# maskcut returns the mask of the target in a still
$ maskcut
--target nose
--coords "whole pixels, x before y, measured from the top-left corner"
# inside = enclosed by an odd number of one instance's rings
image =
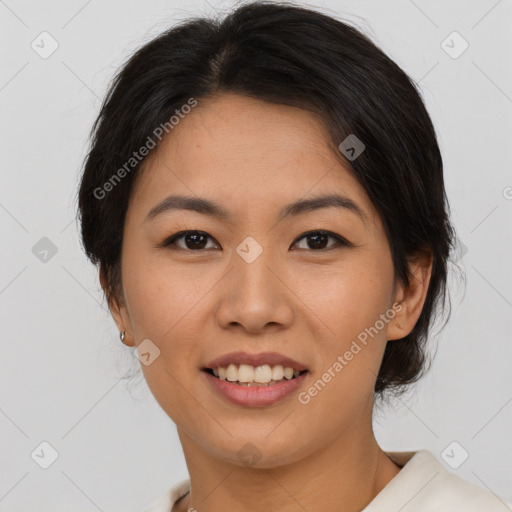
[[[254,334],[267,330],[278,330],[290,327],[294,317],[293,294],[287,282],[286,276],[273,251],[264,247],[262,251],[254,260],[246,257],[243,251],[245,246],[241,245],[240,252],[233,251],[231,268],[223,284],[219,289],[218,305],[216,310],[217,322],[222,328],[229,329],[235,326],[248,332]]]

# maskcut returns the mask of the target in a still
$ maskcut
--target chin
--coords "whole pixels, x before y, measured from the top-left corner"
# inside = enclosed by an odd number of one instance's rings
[[[270,469],[290,464],[295,463],[305,456],[304,439],[297,435],[288,432],[285,439],[272,433],[268,436],[260,430],[259,434],[252,436],[248,433],[242,437],[229,438],[225,446],[218,446],[212,451],[212,455],[228,462],[239,466],[258,469]]]

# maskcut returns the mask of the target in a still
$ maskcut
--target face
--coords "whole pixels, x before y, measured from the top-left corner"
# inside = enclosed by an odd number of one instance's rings
[[[365,191],[329,148],[322,124],[312,113],[293,107],[271,104],[241,96],[228,94],[200,102],[173,130],[158,150],[149,156],[131,197],[125,223],[121,262],[123,291],[120,306],[113,311],[119,330],[126,330],[126,343],[137,347],[144,341],[150,364],[141,364],[147,383],[159,404],[178,426],[180,437],[194,443],[212,457],[242,465],[239,452],[252,443],[258,451],[258,467],[270,467],[298,460],[326,446],[343,432],[348,435],[370,425],[374,386],[387,340],[405,337],[420,312],[423,297],[420,292],[417,308],[394,306],[406,297],[395,279],[389,246],[380,220]],[[213,377],[204,370],[213,360],[235,351],[252,355],[271,351],[299,362],[307,369],[290,392],[288,379],[275,387],[289,392],[262,405],[254,398],[262,387],[248,387],[222,382],[231,389],[231,400],[212,383]],[[215,203],[224,214],[173,207],[159,208],[148,219],[148,214],[171,195],[191,196]],[[326,195],[340,195],[345,202],[303,209],[296,207],[284,215],[286,205]]]

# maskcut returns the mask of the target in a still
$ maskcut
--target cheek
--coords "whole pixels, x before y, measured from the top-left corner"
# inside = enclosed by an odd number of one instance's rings
[[[149,338],[159,351],[158,356],[148,365],[140,363],[145,380],[155,399],[166,413],[178,424],[185,423],[190,412],[197,406],[196,414],[201,415],[200,405],[191,402],[188,390],[193,391],[199,371],[195,366],[199,347],[205,338],[201,328],[204,323],[198,316],[200,309],[198,301],[201,296],[206,294],[208,287],[199,281],[193,282],[181,275],[172,274],[159,267],[137,263],[133,257],[131,262],[127,261],[127,268],[131,269],[124,277],[124,289],[134,336],[137,344]]]
[[[126,266],[129,270],[124,277],[124,288],[133,332],[137,343],[145,339],[149,339],[157,345],[166,364],[173,368],[183,367],[177,362],[185,360],[196,349],[195,345],[203,338],[198,329],[202,324],[197,317],[200,310],[198,301],[201,296],[205,295],[210,287],[204,282],[198,279],[192,280],[182,273],[173,271],[167,268],[149,263],[147,258],[134,258],[127,258]]]
[[[358,335],[363,330],[375,324],[379,317],[389,306],[389,300],[392,290],[392,270],[386,262],[379,262],[377,258],[367,257],[348,261],[333,271],[310,273],[307,278],[300,281],[302,290],[298,290],[298,295],[307,298],[303,301],[308,305],[312,313],[320,319],[325,328],[328,339],[336,341],[340,345],[348,343]]]
[[[309,281],[304,282],[304,291],[308,290],[308,306],[321,319],[323,327],[315,336],[320,362],[315,372],[315,379],[321,379],[317,387],[322,390],[317,394],[322,396],[313,407],[338,407],[342,402],[345,411],[354,411],[366,403],[365,397],[369,398],[373,396],[374,386],[386,344],[386,324],[381,321],[381,315],[387,311],[391,294],[393,273],[391,262],[370,256],[347,262],[329,276],[316,276],[317,286],[313,287]]]
[[[388,291],[385,280],[379,278],[379,274],[367,271],[363,273],[350,272],[327,281],[323,292],[310,297],[311,308],[321,316],[322,323],[327,325],[328,329],[322,328],[323,335],[318,333],[315,337],[315,343],[318,348],[318,363],[310,386],[298,402],[304,404],[304,412],[310,415],[320,417],[327,410],[338,419],[333,421],[334,427],[340,423],[348,425],[358,420],[360,414],[364,413],[374,394],[375,381],[381,362],[386,343],[385,329],[380,330],[375,336],[371,328],[385,311]]]

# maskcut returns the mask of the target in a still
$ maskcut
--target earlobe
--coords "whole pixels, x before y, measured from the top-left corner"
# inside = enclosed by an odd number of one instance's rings
[[[408,335],[413,329],[421,313],[426,298],[431,276],[433,258],[431,251],[421,251],[409,260],[409,267],[411,274],[409,286],[407,287],[401,282],[397,284],[397,289],[394,302],[399,304],[400,308],[395,308],[397,312],[387,331],[387,339],[392,340],[401,339]]]
[[[100,282],[105,295],[108,299],[108,306],[120,334],[120,338],[122,343],[128,346],[135,346],[131,332],[131,328],[128,316],[124,304],[120,305],[117,298],[109,292],[106,276],[104,270],[100,268],[99,275]]]

